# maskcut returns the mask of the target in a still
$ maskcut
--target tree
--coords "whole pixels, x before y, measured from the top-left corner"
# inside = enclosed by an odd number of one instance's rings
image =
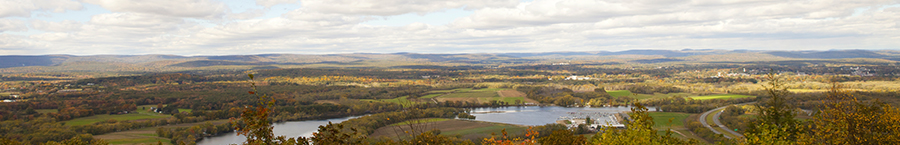
[[[557,130],[552,132],[549,136],[542,137],[537,140],[542,144],[553,145],[581,145],[586,143],[585,140],[586,140],[584,136],[582,135],[575,135],[572,131],[566,130]]]
[[[631,114],[629,115],[633,120],[629,122],[625,130],[619,130],[613,127],[606,127],[591,138],[588,144],[697,144],[697,140],[691,140],[685,141],[672,136],[672,132],[668,130],[666,131],[665,135],[659,135],[652,127],[654,124],[652,117],[648,114],[648,109],[639,103],[635,103]]]
[[[841,89],[842,87],[838,83],[833,83],[831,88],[826,97],[821,108],[812,120],[810,126],[810,133],[802,135],[799,144],[895,144],[900,142],[900,125],[900,111],[887,104],[877,101],[866,103],[860,101],[853,95]]]
[[[788,92],[781,79],[773,73],[769,73],[767,76],[768,80],[768,85],[762,85],[770,96],[764,103],[765,106],[758,104],[756,106],[760,112],[760,114],[755,121],[750,123],[747,130],[744,134],[746,138],[746,143],[751,144],[785,144],[796,140],[800,134],[804,132],[804,129],[800,121],[795,119],[795,115],[792,108],[785,101],[785,97]]]
[[[256,106],[245,106],[240,119],[246,124],[242,127],[238,128],[233,118],[231,121],[235,125],[238,135],[245,135],[247,139],[246,144],[274,144],[274,136],[272,132],[273,127],[268,119],[269,115],[273,110],[269,109],[275,104],[275,100],[265,95],[261,95],[257,94],[257,88],[254,81],[253,83],[254,75],[252,74],[248,74],[253,91],[249,91],[248,93],[255,96],[257,102]]]
[[[508,135],[508,134],[505,129],[501,129],[502,136],[498,137],[493,133],[492,133],[490,138],[486,138],[482,140],[481,144],[486,145],[513,145],[515,141],[516,142],[520,142],[521,145],[533,145],[535,144],[537,140],[535,139],[539,134],[536,129],[532,128],[534,127],[529,127],[525,132],[525,138],[521,138],[517,137],[511,138]]]

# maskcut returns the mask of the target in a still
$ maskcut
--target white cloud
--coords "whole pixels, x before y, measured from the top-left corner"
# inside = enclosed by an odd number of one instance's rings
[[[239,13],[236,13],[227,15],[227,17],[231,19],[242,20],[251,19],[259,17],[265,15],[265,12],[267,12],[263,9],[250,9],[252,10],[247,10],[243,12]]]
[[[271,7],[275,5],[284,4],[288,4],[297,3],[298,0],[256,0],[256,4],[260,6],[263,6],[267,8]]]
[[[49,22],[41,20],[32,20],[31,22],[30,20],[31,28],[32,28],[37,30],[55,32],[65,32],[76,31],[80,30],[83,25],[82,23],[70,20],[66,20],[59,22]]]
[[[102,26],[123,27],[129,27],[143,29],[149,28],[164,27],[173,27],[173,24],[179,24],[184,22],[184,20],[180,18],[170,17],[165,16],[153,15],[130,13],[112,13],[108,14],[102,14],[96,15],[91,18],[90,23],[93,24]]]
[[[0,32],[15,31],[25,31],[28,29],[25,22],[26,21],[14,19],[0,19]]]
[[[303,1],[301,8],[293,10],[272,10],[268,8],[288,1],[257,1],[257,7],[235,14],[215,1],[161,1],[92,1],[114,12],[95,15],[87,22],[68,21],[52,22],[37,20],[0,19],[0,31],[27,30],[27,26],[47,32],[26,36],[0,33],[0,54],[44,54],[48,52],[79,54],[172,54],[195,55],[279,53],[417,52],[442,53],[581,51],[639,49],[681,49],[686,48],[709,49],[867,49],[896,48],[900,43],[900,7],[879,9],[884,6],[898,4],[898,1],[838,1],[816,0],[809,1],[781,0],[761,1],[751,0],[641,0],[631,1],[609,0],[537,0],[531,2],[505,1],[374,1],[370,0],[352,1]],[[422,14],[461,7],[474,11],[472,15],[459,19],[448,25],[435,25],[420,21],[401,26],[374,26],[361,23],[384,16],[412,13]],[[279,18],[265,15],[285,11]],[[224,21],[210,20],[224,17]]]
[[[492,7],[501,7],[514,6],[519,0],[426,0],[420,1],[398,0],[303,0],[301,3],[305,9],[323,13],[328,13],[352,15],[368,15],[387,16],[404,14],[409,13],[417,13],[422,14],[430,12],[441,11],[448,9],[460,8],[464,7],[471,10]]]
[[[0,2],[0,18],[17,16],[20,17],[31,17],[31,11],[48,11],[57,13],[61,13],[70,10],[80,10],[84,7],[78,2],[70,0],[4,0]]]
[[[697,0],[686,3],[679,1],[615,1],[593,0],[536,0],[532,2],[523,3],[514,8],[489,8],[478,10],[471,16],[457,20],[451,25],[462,28],[498,28],[549,25],[563,23],[591,23],[609,21],[607,25],[630,25],[667,24],[688,22],[696,23],[734,19],[770,19],[793,18],[820,19],[825,18],[838,18],[850,16],[858,8],[886,5],[898,4],[898,1],[874,1],[852,2],[829,0],[816,0],[812,1],[800,0],[776,1],[730,1],[708,0]]]
[[[226,5],[218,1],[206,0],[155,0],[151,1],[139,0],[85,0],[85,2],[99,5],[113,12],[129,12],[145,14],[152,14],[165,16],[178,17],[201,18],[218,18],[230,11]]]

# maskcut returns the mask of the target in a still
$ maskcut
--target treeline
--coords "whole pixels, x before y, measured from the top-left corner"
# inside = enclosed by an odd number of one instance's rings
[[[664,94],[685,92],[681,89],[673,86],[666,86],[646,85],[633,85],[629,86],[626,86],[627,90],[628,90],[633,93],[646,94],[650,94],[659,93]]]
[[[28,121],[20,120],[12,120],[0,121],[0,138],[13,140],[21,143],[30,144],[40,144],[52,141],[60,141],[72,138],[81,135],[92,136],[89,134],[69,129],[62,123],[56,121],[52,118],[44,116],[35,118]]]
[[[460,76],[459,72],[442,70],[422,70],[418,69],[398,70],[376,69],[340,69],[318,68],[297,68],[295,69],[278,69],[258,70],[256,74],[260,77],[280,76],[285,77],[309,77],[332,76],[347,76],[364,77],[384,79],[422,79],[422,76],[433,76],[435,75],[443,77],[453,77]]]
[[[230,77],[211,77],[201,76],[184,73],[164,73],[160,74],[154,74],[131,76],[110,77],[100,78],[92,78],[79,80],[74,83],[80,85],[85,85],[92,84],[104,86],[133,86],[143,84],[155,84],[176,83],[180,84],[200,82],[228,81],[235,81],[244,80],[244,78],[237,75]]]
[[[165,128],[163,127],[157,128],[156,133],[159,137],[170,138],[172,144],[183,144],[192,145],[206,137],[215,136],[226,133],[232,132],[234,129],[231,122],[215,125],[210,122],[205,122],[205,123],[188,127],[183,127]]]
[[[614,98],[609,95],[604,89],[600,88],[594,90],[590,92],[574,92],[573,90],[566,88],[540,87],[519,87],[517,90],[525,93],[527,98],[533,99],[541,103],[554,104],[560,106],[582,106],[594,101],[599,102],[604,102],[602,104],[610,104],[617,105],[620,103],[629,102],[628,98],[618,97],[620,98]]]

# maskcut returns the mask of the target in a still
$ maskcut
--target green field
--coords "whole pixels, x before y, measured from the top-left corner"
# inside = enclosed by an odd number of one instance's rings
[[[676,96],[681,96],[685,97],[690,96],[696,96],[696,94],[688,93],[671,93],[665,94],[659,93],[655,93],[653,94],[637,94],[633,96],[630,94],[629,93],[628,97],[633,97],[631,98],[640,100],[642,99],[659,98],[666,98]],[[628,90],[623,90],[626,91]]]
[[[753,96],[744,95],[730,94],[720,94],[701,96],[696,95],[698,94],[688,93],[673,93],[663,94],[659,93],[649,94],[640,94],[632,95],[630,91],[626,90],[617,90],[613,91],[607,91],[611,96],[616,97],[626,96],[631,97],[638,100],[642,99],[659,98],[666,98],[676,96],[680,96],[692,98],[696,100],[719,99],[725,99],[742,98],[755,97]]]
[[[409,97],[407,96],[402,96],[404,97],[399,97],[391,99],[360,99],[360,101],[380,102],[387,102],[400,104],[405,107],[419,102],[414,102],[407,99]]]
[[[136,106],[137,110],[134,110],[140,113],[149,113],[154,114],[154,113],[155,112],[151,112],[148,110],[152,107],[157,107],[157,105],[139,105],[141,106]],[[178,111],[181,112],[190,112],[193,110],[191,109],[185,109],[179,108]],[[163,105],[164,107],[168,105]],[[159,113],[155,113],[156,114],[158,114]]]
[[[502,102],[506,102],[510,104],[516,103],[514,102],[519,99],[520,103],[525,103],[524,97],[492,97],[490,98],[483,98],[487,101],[497,100]]]
[[[137,113],[128,113],[130,114],[116,115],[97,115],[86,117],[77,118],[72,120],[66,121],[63,123],[70,126],[91,124],[97,122],[108,121],[106,120],[114,119],[118,121],[133,120],[147,119],[166,118],[171,116],[169,115],[155,114]]]
[[[429,93],[446,93],[454,91],[455,90],[436,90],[432,91],[429,91]],[[471,90],[470,88],[469,90]]]
[[[153,134],[149,134],[155,137],[153,138],[148,138],[128,139],[115,139],[107,140],[108,143],[112,145],[119,144],[155,144],[159,142],[159,143],[166,144],[170,144],[171,140],[166,138],[156,137],[155,136],[157,135]],[[150,135],[146,135],[144,136],[148,136]]]
[[[452,99],[453,98],[459,99],[460,98],[472,98],[476,99],[480,103],[488,102],[494,100],[498,101],[505,102],[512,104],[517,100],[518,100],[522,103],[526,102],[524,97],[501,97],[497,91],[508,90],[503,88],[488,88],[475,90],[468,88],[463,88],[459,89],[454,89],[452,92],[436,98]],[[437,101],[442,101],[441,99]],[[428,96],[431,97],[433,96]]]
[[[671,128],[682,127],[684,123],[685,118],[686,118],[692,114],[685,113],[671,112],[649,112],[650,115],[655,123],[654,128],[662,129],[663,128]],[[673,119],[671,123],[669,123],[669,119]]]
[[[440,94],[429,94],[424,96],[418,97],[420,98],[424,98],[428,99],[436,97],[442,95]]]
[[[448,98],[461,98],[474,97],[478,98],[489,97],[499,97],[499,94],[497,94],[497,91],[503,90],[505,89],[486,89],[474,90],[467,88],[463,88],[465,89],[456,89],[455,93],[448,94],[441,97]]]
[[[743,98],[756,97],[754,96],[743,95],[731,94],[718,94],[714,95],[700,96],[695,96],[689,97],[696,100],[700,100],[717,99],[730,99],[739,98]]]

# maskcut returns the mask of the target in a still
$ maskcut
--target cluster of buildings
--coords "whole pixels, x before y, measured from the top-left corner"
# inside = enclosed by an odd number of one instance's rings
[[[569,122],[563,124],[570,128],[576,128],[581,125],[588,126],[588,129],[595,131],[604,127],[608,127],[625,128],[624,124],[619,123],[618,119],[616,115],[618,113],[608,112],[568,112],[569,116],[563,116],[558,119],[558,122]]]

